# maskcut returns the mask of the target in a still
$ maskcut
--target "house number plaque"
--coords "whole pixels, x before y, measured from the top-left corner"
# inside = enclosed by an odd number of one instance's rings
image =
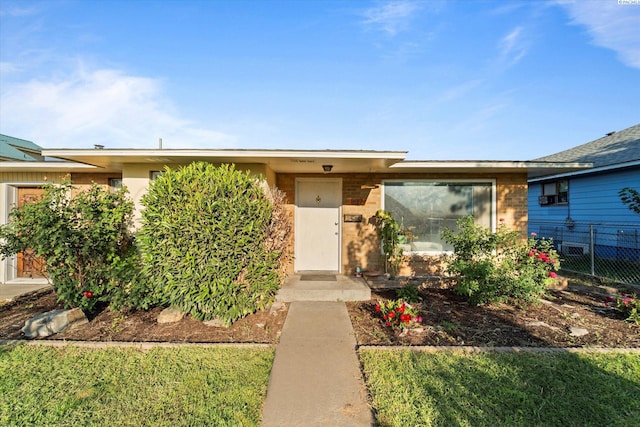
[[[357,223],[361,223],[363,219],[363,216],[360,214],[345,214],[344,217],[344,222]]]

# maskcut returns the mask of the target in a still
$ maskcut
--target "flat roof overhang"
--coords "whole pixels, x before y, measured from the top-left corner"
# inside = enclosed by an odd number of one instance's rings
[[[526,173],[530,179],[584,170],[594,167],[592,163],[576,162],[503,161],[481,160],[451,161],[430,160],[422,161],[405,160],[407,151],[333,150],[260,150],[238,149],[44,149],[41,154],[48,157],[62,159],[66,162],[47,162],[47,164],[59,163],[60,170],[66,165],[84,165],[85,168],[103,172],[122,172],[124,164],[149,164],[178,165],[201,161],[213,163],[256,164],[265,164],[277,173],[323,173],[323,165],[332,165],[331,173],[470,173]],[[77,170],[83,166],[75,166]]]
[[[323,173],[322,165],[332,165],[331,173],[385,172],[392,165],[404,159],[407,153],[403,151],[331,150],[227,150],[143,149],[44,149],[43,155],[94,166],[106,171],[122,171],[124,164],[158,164],[175,165],[188,164],[198,160],[213,163],[256,164],[265,164],[277,173]]]
[[[405,172],[442,173],[526,173],[530,179],[532,178],[587,169],[593,167],[593,163],[583,163],[573,162],[569,163],[561,162],[512,161],[404,161],[396,163],[390,166],[390,171],[402,173]]]
[[[22,161],[18,161],[14,162],[0,162],[0,172],[83,172],[100,172],[97,167],[90,165],[80,163],[65,161],[46,161],[42,162]]]

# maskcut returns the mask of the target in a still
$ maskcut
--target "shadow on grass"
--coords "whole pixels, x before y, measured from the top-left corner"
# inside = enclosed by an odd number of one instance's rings
[[[625,426],[636,425],[640,411],[640,354],[555,353],[519,353],[515,354],[490,352],[473,354],[458,352],[421,353],[408,350],[379,350],[361,349],[360,356],[379,426],[416,425],[428,426],[435,425],[504,425],[587,426],[592,425]]]

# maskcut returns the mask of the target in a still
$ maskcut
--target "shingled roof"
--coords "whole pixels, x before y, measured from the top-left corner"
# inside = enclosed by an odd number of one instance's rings
[[[640,123],[626,129],[608,134],[603,137],[561,152],[535,159],[535,161],[552,162],[592,162],[595,168],[631,162],[640,160]]]

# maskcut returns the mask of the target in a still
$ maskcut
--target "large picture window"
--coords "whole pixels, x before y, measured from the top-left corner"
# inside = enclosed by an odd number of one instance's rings
[[[402,247],[405,252],[431,252],[452,251],[452,247],[442,240],[441,233],[444,226],[456,230],[456,220],[467,215],[473,215],[479,225],[491,227],[493,223],[494,207],[494,182],[444,181],[417,181],[385,181],[383,188],[383,209],[390,212],[403,229],[407,238]]]

